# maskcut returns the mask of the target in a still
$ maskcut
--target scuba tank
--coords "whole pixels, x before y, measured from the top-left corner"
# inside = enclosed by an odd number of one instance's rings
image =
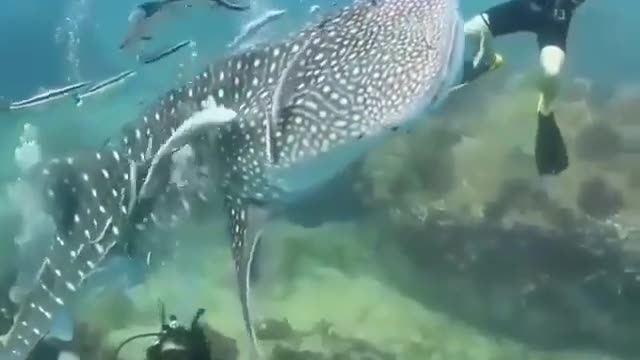
[[[179,324],[175,315],[170,315],[168,323],[165,314],[164,305],[161,305],[161,328],[160,332],[154,333],[145,333],[133,336],[122,342],[115,351],[114,360],[117,360],[118,355],[124,346],[132,341],[143,338],[152,337],[156,337],[157,341],[147,348],[145,359],[148,360],[211,360],[209,345],[203,329],[199,323],[199,319],[204,313],[204,309],[198,309],[191,323],[189,329]]]

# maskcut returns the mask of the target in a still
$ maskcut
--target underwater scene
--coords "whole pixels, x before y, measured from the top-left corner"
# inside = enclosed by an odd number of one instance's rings
[[[595,360],[640,359],[640,75],[636,1],[549,0],[5,0],[0,11],[0,327],[0,360]]]

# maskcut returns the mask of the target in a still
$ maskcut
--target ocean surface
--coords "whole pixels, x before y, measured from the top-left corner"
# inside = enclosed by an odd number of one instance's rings
[[[400,134],[350,167],[300,204],[288,208],[272,225],[258,248],[252,299],[266,359],[392,359],[425,360],[640,359],[640,145],[640,55],[638,21],[640,2],[587,0],[573,18],[556,115],[569,149],[570,168],[547,184],[537,177],[533,155],[536,121],[538,51],[533,34],[516,34],[495,40],[496,49],[506,58],[506,66],[450,96],[429,120],[412,134]],[[308,10],[318,4],[320,15],[349,4],[348,0],[253,0],[249,11],[233,11],[205,6],[173,10],[152,31],[153,37],[134,49],[118,49],[129,28],[128,15],[138,2],[131,0],[4,0],[0,5],[0,97],[4,102],[16,102],[47,90],[82,81],[97,82],[129,69],[138,73],[114,89],[87,99],[78,107],[71,95],[41,107],[0,112],[0,292],[0,310],[11,286],[2,280],[15,269],[37,268],[46,244],[25,245],[24,240],[41,230],[40,211],[15,187],[26,163],[98,149],[134,120],[159,96],[193,78],[209,63],[236,50],[227,47],[248,23],[270,10],[285,9],[286,13],[250,37],[245,45],[278,40],[315,18]],[[83,359],[105,359],[128,336],[158,330],[158,301],[187,325],[198,308],[204,308],[215,360],[249,359],[251,346],[244,329],[223,212],[215,206],[177,226],[144,235],[144,244],[128,266],[125,260],[98,277],[97,285],[75,303],[71,316],[76,327],[71,347]],[[193,43],[156,63],[142,65],[136,56],[169,47],[187,39]],[[139,340],[122,349],[120,359],[143,359],[153,339]],[[501,1],[460,0],[465,19]],[[222,350],[231,346],[220,338],[229,339],[239,352]]]

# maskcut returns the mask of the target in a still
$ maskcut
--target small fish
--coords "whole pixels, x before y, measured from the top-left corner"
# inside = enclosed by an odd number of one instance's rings
[[[129,28],[128,32],[120,46],[120,50],[131,46],[139,40],[151,40],[151,36],[148,33],[160,19],[160,15],[167,9],[168,5],[175,3],[181,0],[159,0],[155,1],[150,1],[137,5],[128,16]]]
[[[30,98],[16,102],[12,102],[8,109],[13,110],[28,108],[47,103],[71,94],[80,89],[87,86],[90,83],[86,82],[80,82],[63,87],[47,91],[36,95]]]
[[[153,39],[149,33],[161,23],[163,19],[169,17],[165,14],[171,13],[180,8],[192,8],[195,3],[208,4],[212,6],[220,6],[233,11],[244,11],[249,9],[250,5],[243,5],[232,2],[228,0],[158,0],[154,1],[150,1],[137,5],[131,12],[128,18],[129,24],[129,28],[127,34],[121,44],[119,49],[124,49],[130,47],[141,40],[147,41]]]
[[[88,90],[84,92],[79,94],[75,94],[76,105],[79,106],[83,104],[83,99],[87,98],[96,94],[102,93],[111,89],[123,83],[129,78],[137,74],[132,70],[127,70],[107,79],[103,80],[92,86]]]
[[[163,50],[153,55],[148,56],[144,57],[140,60],[143,64],[150,64],[158,61],[180,50],[188,45],[192,45],[193,41],[189,40],[185,40],[173,46]]]
[[[309,14],[313,15],[317,13],[320,9],[320,6],[316,4],[312,5],[311,5],[309,10]]]
[[[281,10],[272,10],[268,11],[261,16],[253,20],[245,25],[239,34],[226,46],[230,48],[236,47],[239,44],[244,41],[248,38],[252,36],[269,23],[276,20],[286,13],[286,10],[279,9]]]
[[[233,10],[242,11],[250,9],[250,5],[248,4],[244,5],[231,2],[227,0],[211,0],[212,2],[213,3],[224,7],[228,9]]]

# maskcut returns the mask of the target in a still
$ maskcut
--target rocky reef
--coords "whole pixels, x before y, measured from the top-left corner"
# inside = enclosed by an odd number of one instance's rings
[[[429,126],[416,133],[400,137],[368,158],[354,188],[378,213],[365,222],[367,227],[377,229],[377,260],[384,265],[387,281],[432,309],[436,308],[485,331],[546,350],[598,349],[637,359],[640,352],[635,336],[640,330],[640,314],[635,306],[640,298],[640,239],[635,230],[640,203],[637,188],[640,135],[633,122],[640,107],[640,92],[622,92],[611,94],[606,101],[592,102],[592,89],[579,80],[567,85],[557,109],[557,118],[569,148],[572,166],[552,183],[542,183],[535,175],[532,150],[535,124],[535,92],[525,87],[477,95],[483,103],[471,115],[465,110],[450,110],[433,119]],[[467,106],[473,107],[473,101],[466,98]]]

